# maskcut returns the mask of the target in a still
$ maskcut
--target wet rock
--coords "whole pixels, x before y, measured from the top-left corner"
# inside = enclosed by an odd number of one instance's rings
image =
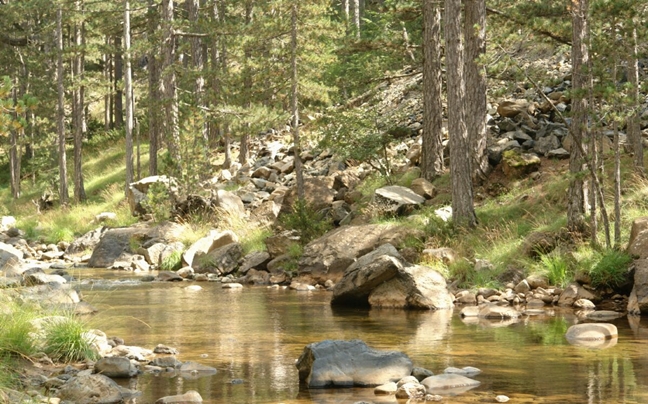
[[[94,372],[113,378],[128,378],[137,375],[138,369],[132,364],[130,360],[124,357],[107,357],[105,358],[101,358],[95,365]]]
[[[391,382],[378,386],[374,389],[374,394],[377,395],[394,395],[398,389],[398,388],[397,384],[393,382]]]
[[[397,399],[421,399],[425,397],[426,391],[426,387],[421,384],[417,381],[416,383],[406,383],[398,387],[397,391],[395,395]]]
[[[521,316],[521,313],[511,307],[505,306],[500,306],[492,304],[488,304],[481,308],[479,312],[479,317],[485,319],[515,319]]]
[[[170,367],[173,368],[179,367],[183,363],[174,356],[172,355],[170,356],[166,356],[158,357],[154,359],[150,362],[151,365],[166,368]]]
[[[565,306],[572,306],[577,300],[582,299],[586,299],[595,302],[600,300],[591,292],[586,289],[581,285],[574,282],[569,284],[561,294],[558,301],[558,305]]]
[[[206,236],[196,241],[183,253],[182,257],[183,265],[192,266],[195,258],[207,254],[213,250],[229,244],[239,242],[238,237],[230,229],[222,232],[212,231]]]
[[[183,278],[176,273],[175,272],[167,271],[160,271],[155,279],[156,281],[175,282],[179,282],[183,281]]]
[[[412,369],[412,362],[404,353],[393,351],[378,351],[367,346],[363,341],[357,340],[346,341],[340,340],[327,340],[307,345],[296,364],[299,372],[299,380],[310,388],[320,388],[330,386],[341,387],[366,386],[378,386],[388,382],[398,380],[410,374]]]
[[[481,373],[481,371],[479,368],[467,366],[462,368],[450,367],[446,368],[443,373],[448,374],[457,374],[467,376],[475,376]]]
[[[136,392],[120,387],[117,383],[108,377],[100,374],[92,374],[80,373],[68,381],[60,388],[58,395],[62,400],[79,404],[110,404],[123,402],[128,398],[134,396]]]
[[[618,331],[615,325],[607,323],[585,323],[573,325],[569,328],[565,336],[568,341],[587,340],[604,340],[618,337]]]
[[[427,369],[419,367],[414,367],[412,370],[412,376],[416,378],[419,382],[420,381],[426,378],[434,375],[435,374],[431,371]]]
[[[167,346],[162,344],[158,344],[153,350],[153,353],[160,354],[167,354],[174,355],[178,354],[178,350],[175,348]]]
[[[180,395],[168,396],[163,397],[155,401],[155,404],[185,404],[202,403],[203,399],[199,393],[193,390],[190,390],[185,393]]]
[[[59,285],[67,283],[66,279],[59,275],[47,274],[40,272],[35,272],[24,276],[23,281],[24,285],[28,286],[41,285],[48,285],[59,284]]]
[[[270,259],[270,254],[265,251],[257,251],[251,253],[247,255],[243,258],[243,262],[238,270],[239,273],[245,275],[251,269],[261,270],[265,270]]]
[[[420,383],[425,386],[427,393],[434,394],[450,395],[462,393],[482,384],[478,381],[459,374],[441,374],[426,378]]]

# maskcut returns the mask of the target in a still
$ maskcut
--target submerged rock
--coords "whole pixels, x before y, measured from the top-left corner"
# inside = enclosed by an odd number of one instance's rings
[[[411,374],[413,364],[406,354],[395,351],[378,351],[367,346],[362,340],[326,340],[320,342],[307,345],[296,364],[299,372],[299,381],[310,388],[321,388],[329,386],[342,387],[365,386],[378,386],[391,381],[395,381]]]

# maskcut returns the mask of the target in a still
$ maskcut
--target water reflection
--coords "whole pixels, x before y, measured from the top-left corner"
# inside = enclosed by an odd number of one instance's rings
[[[624,318],[613,320],[619,331],[618,345],[605,350],[594,350],[569,345],[564,336],[568,327],[580,321],[571,311],[550,311],[509,324],[467,323],[458,316],[458,311],[412,312],[396,310],[330,309],[328,292],[300,293],[281,289],[247,288],[240,290],[224,290],[216,283],[201,283],[202,291],[186,291],[183,283],[120,285],[117,289],[95,288],[88,282],[82,288],[86,299],[101,311],[89,321],[109,335],[124,338],[127,344],[153,349],[159,343],[178,348],[180,361],[193,361],[219,369],[215,375],[197,378],[184,378],[172,373],[141,376],[130,381],[131,387],[143,391],[134,403],[152,403],[159,397],[184,393],[188,390],[197,390],[207,403],[291,403],[354,403],[361,400],[377,403],[396,403],[394,397],[375,397],[372,389],[344,389],[300,390],[295,362],[306,344],[327,339],[362,339],[372,348],[404,351],[416,365],[426,368],[437,374],[447,367],[475,366],[483,372],[475,377],[482,385],[450,400],[454,403],[494,402],[495,395],[506,394],[512,402],[573,403],[648,403],[648,360],[644,353],[648,330],[646,320]]]

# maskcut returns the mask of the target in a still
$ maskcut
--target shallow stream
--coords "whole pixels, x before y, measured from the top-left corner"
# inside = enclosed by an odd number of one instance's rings
[[[300,390],[295,362],[306,344],[327,339],[361,339],[373,348],[406,352],[416,365],[438,373],[450,366],[458,367],[475,366],[483,371],[476,378],[481,385],[463,394],[443,399],[447,403],[493,403],[497,395],[504,394],[516,403],[648,403],[648,320],[622,318],[612,321],[619,329],[618,344],[605,349],[590,349],[571,345],[563,338],[568,327],[578,321],[572,310],[547,309],[546,314],[523,318],[518,323],[468,322],[460,318],[459,311],[417,312],[360,309],[334,310],[329,305],[330,293],[325,291],[305,292],[259,287],[247,287],[237,290],[222,289],[220,283],[138,283],[137,277],[123,273],[85,270],[75,274],[82,280],[81,287],[84,299],[99,309],[99,313],[89,318],[90,325],[114,336],[123,338],[126,344],[152,349],[159,343],[178,349],[180,361],[193,361],[219,369],[215,375],[191,379],[172,374],[144,375],[121,382],[126,387],[134,388],[143,392],[132,404],[148,404],[163,396],[181,394],[189,390],[198,390],[206,403],[286,403],[351,404],[361,400],[377,403],[396,403],[397,399],[374,396],[373,389],[340,389]],[[203,289],[195,292],[185,288],[190,285],[199,285]],[[97,274],[105,279],[93,281]]]

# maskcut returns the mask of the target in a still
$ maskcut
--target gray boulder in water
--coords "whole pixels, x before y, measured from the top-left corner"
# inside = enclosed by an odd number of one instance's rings
[[[396,381],[411,374],[413,366],[412,362],[406,354],[395,351],[380,351],[370,348],[361,340],[327,340],[307,345],[296,364],[299,372],[299,380],[309,388],[320,388],[329,387],[378,386],[391,381]]]

